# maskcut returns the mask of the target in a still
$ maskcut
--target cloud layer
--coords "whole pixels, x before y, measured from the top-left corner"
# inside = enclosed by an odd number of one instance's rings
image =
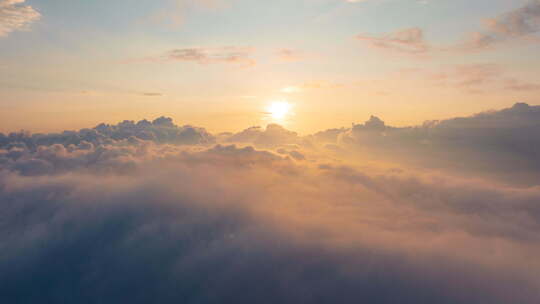
[[[75,132],[35,135],[19,133],[0,135],[0,298],[1,302],[166,303],[397,303],[537,303],[540,299],[540,264],[536,258],[540,252],[540,189],[536,183],[524,187],[498,181],[495,173],[473,166],[481,156],[492,170],[502,154],[507,172],[521,172],[520,160],[536,170],[540,141],[537,136],[539,108],[518,103],[512,108],[405,128],[390,127],[374,116],[364,124],[302,136],[276,125],[250,129],[234,134],[212,135],[200,128],[175,126],[169,118],[100,126]],[[428,170],[434,158],[439,160],[439,170]],[[373,163],[369,153],[379,156],[381,162]]]
[[[427,121],[422,126],[399,128],[387,126],[377,118],[373,118],[365,124],[356,125],[345,133],[341,133],[339,139],[342,144],[385,157],[413,163],[422,167],[451,169],[462,173],[469,172],[474,175],[486,173],[492,178],[498,177],[517,182],[521,181],[528,184],[535,184],[540,167],[540,154],[538,154],[540,143],[539,131],[540,107],[517,102],[513,107],[499,111],[489,111],[472,116],[438,121]],[[471,83],[477,78],[470,78]]]

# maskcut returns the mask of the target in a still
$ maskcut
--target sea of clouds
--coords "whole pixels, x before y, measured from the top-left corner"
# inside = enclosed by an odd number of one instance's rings
[[[175,125],[170,118],[122,123],[54,134],[0,133],[0,303],[416,303],[540,303],[540,107],[519,103],[510,108],[462,118],[427,122],[420,126],[401,128],[388,126],[376,116],[363,124],[301,136],[278,125],[250,128],[238,133],[211,134],[202,128]]]

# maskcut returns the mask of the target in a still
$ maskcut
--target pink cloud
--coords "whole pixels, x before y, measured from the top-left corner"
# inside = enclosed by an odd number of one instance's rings
[[[230,47],[208,48],[199,47],[191,48],[186,48],[174,49],[168,52],[163,58],[168,61],[175,61],[194,62],[200,64],[225,63],[242,65],[247,66],[252,66],[256,64],[255,60],[251,58],[252,48],[244,47],[240,47],[228,46]]]
[[[32,23],[38,20],[42,15],[30,5],[24,5],[25,0],[0,0],[0,37],[8,36],[11,32],[18,31],[27,30]]]
[[[410,54],[423,54],[428,52],[431,48],[428,43],[424,39],[424,34],[422,29],[418,28],[409,28],[386,34],[380,36],[376,36],[364,34],[360,34],[355,37],[359,40],[363,41],[374,48],[383,49]]]

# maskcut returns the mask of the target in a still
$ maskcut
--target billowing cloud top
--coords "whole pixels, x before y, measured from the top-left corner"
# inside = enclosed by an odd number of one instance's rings
[[[6,135],[0,133],[0,147],[7,146],[11,144],[22,145],[29,149],[34,150],[41,146],[49,146],[55,144],[61,144],[65,146],[74,145],[78,145],[84,142],[96,145],[112,144],[123,141],[136,140],[146,140],[158,143],[163,143],[185,145],[210,144],[215,142],[214,136],[209,133],[204,129],[190,126],[179,127],[174,124],[171,118],[161,117],[152,121],[144,120],[137,122],[127,120],[115,125],[101,124],[91,129],[83,129],[79,131],[67,131],[57,134],[31,134],[23,132]]]

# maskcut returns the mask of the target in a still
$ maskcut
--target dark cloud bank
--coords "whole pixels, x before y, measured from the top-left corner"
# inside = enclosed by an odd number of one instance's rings
[[[517,103],[512,108],[405,128],[390,127],[375,116],[363,124],[302,136],[276,125],[264,128],[251,128],[236,134],[213,135],[201,128],[176,126],[166,117],[153,121],[129,122],[58,134],[14,133],[0,136],[0,303],[477,303],[538,303],[540,299],[540,189],[536,178],[540,162],[540,108]]]

